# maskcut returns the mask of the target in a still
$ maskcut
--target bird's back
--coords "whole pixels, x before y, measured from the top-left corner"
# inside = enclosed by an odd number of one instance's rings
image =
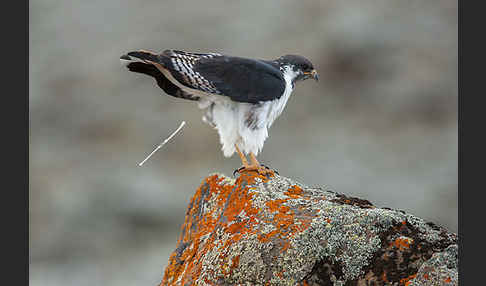
[[[274,100],[281,97],[285,89],[285,80],[278,68],[266,61],[246,58],[229,56],[216,53],[193,53],[176,50],[166,50],[160,54],[144,51],[131,52],[121,57],[121,59],[133,62],[138,62],[139,64],[129,63],[128,68],[132,71],[139,72],[153,76],[161,88],[170,95],[182,98],[197,100],[203,94],[227,96],[231,101],[256,104],[261,102]],[[142,65],[152,65],[159,69],[160,73],[154,71],[152,67],[146,67]]]

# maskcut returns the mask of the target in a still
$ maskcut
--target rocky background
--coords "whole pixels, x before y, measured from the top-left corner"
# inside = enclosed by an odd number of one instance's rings
[[[370,200],[375,206],[401,209],[457,232],[457,139],[457,1],[443,0],[413,1],[187,1],[91,1],[30,0],[29,104],[30,112],[30,208],[30,285],[155,285],[160,282],[170,253],[175,247],[189,200],[203,179],[212,172],[231,173],[241,165],[237,156],[227,159],[223,157],[216,132],[200,120],[202,114],[193,103],[166,97],[151,78],[130,73],[119,64],[119,56],[128,51],[141,48],[156,51],[172,48],[193,51],[214,51],[232,55],[270,59],[289,53],[301,54],[311,59],[320,75],[320,82],[307,81],[298,85],[282,115],[272,127],[260,160],[284,175],[310,186],[321,186],[346,194]],[[183,120],[188,123],[183,130],[141,168],[137,164]]]

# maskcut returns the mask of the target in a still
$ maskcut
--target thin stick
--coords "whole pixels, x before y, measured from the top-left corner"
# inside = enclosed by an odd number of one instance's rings
[[[141,166],[157,151],[163,146],[174,136],[179,132],[186,123],[185,121],[182,121],[179,127],[166,139],[151,152],[143,161],[138,164],[140,166]]]

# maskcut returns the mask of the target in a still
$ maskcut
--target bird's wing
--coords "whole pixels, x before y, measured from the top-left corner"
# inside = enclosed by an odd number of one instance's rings
[[[236,57],[231,57],[214,53],[203,54],[199,53],[191,53],[173,50],[167,50],[161,55],[165,58],[164,66],[170,71],[174,78],[182,84],[190,88],[213,94],[228,96],[231,100],[239,102],[256,103],[277,99],[281,97],[285,89],[285,81],[279,69],[263,61]]]
[[[220,91],[199,73],[194,68],[195,65],[202,60],[223,56],[216,53],[193,53],[176,50],[166,50],[160,55],[160,59],[166,69],[168,69],[173,77],[181,84],[187,87],[212,94],[222,94]]]

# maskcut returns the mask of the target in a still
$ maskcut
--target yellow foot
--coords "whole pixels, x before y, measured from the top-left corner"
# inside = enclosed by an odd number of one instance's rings
[[[243,172],[256,172],[260,175],[264,175],[264,176],[269,174],[273,175],[275,174],[274,171],[264,166],[260,165],[246,165],[237,170],[236,171],[240,173]]]
[[[240,150],[236,144],[235,143],[235,148],[242,162],[243,166],[233,172],[233,176],[237,171],[238,173],[245,172],[256,172],[260,175],[264,175],[265,176],[269,174],[271,175],[275,175],[275,172],[269,168],[260,164],[257,160],[255,155],[251,152],[249,153],[251,162],[249,165],[248,161],[244,155]]]

